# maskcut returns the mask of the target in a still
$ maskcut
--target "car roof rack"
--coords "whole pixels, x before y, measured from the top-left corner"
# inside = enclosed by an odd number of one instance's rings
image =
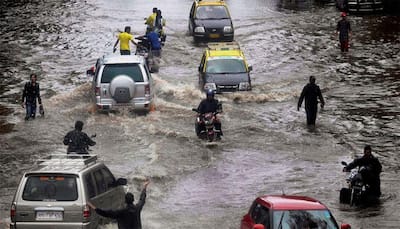
[[[69,166],[82,166],[82,165],[86,167],[89,165],[94,164],[96,163],[98,158],[97,155],[81,154],[52,154],[38,160],[39,164],[39,165],[58,166],[56,165]]]
[[[239,46],[238,42],[234,41],[232,42],[209,42],[207,46],[208,49],[211,50],[219,51],[226,50],[240,50],[240,46]]]

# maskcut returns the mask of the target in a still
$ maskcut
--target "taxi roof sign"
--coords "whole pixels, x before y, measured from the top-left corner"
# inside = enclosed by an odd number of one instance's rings
[[[211,50],[219,51],[228,50],[240,50],[240,47],[238,43],[234,41],[232,42],[212,42],[208,43],[208,49]]]

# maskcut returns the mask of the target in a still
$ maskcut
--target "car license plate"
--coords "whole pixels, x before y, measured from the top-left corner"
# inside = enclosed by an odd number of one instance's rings
[[[220,35],[218,34],[209,34],[209,37],[212,38],[219,38]]]
[[[36,212],[36,220],[41,221],[62,221],[63,219],[63,213],[59,211],[40,211]]]

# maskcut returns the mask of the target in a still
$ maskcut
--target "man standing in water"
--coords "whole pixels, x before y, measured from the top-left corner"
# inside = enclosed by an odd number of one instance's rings
[[[131,55],[129,42],[130,40],[134,45],[138,45],[137,44],[134,40],[134,38],[132,34],[130,34],[131,30],[130,26],[126,26],[123,32],[118,35],[118,38],[114,46],[113,52],[115,52],[119,41],[120,43],[120,54],[123,55]]]
[[[37,74],[31,74],[30,77],[30,82],[27,82],[24,87],[23,91],[22,100],[22,107],[26,106],[26,113],[25,120],[29,120],[29,118],[30,118],[34,119],[36,114],[36,100],[38,100],[39,105],[42,106],[39,84],[36,82],[37,78]]]
[[[349,40],[352,34],[351,29],[350,23],[351,22],[347,21],[346,16],[347,16],[345,12],[342,12],[341,15],[342,19],[338,22],[336,30],[336,34],[339,34],[339,38],[341,50],[343,52],[348,52],[349,46]]]
[[[151,182],[148,180],[144,182],[144,186],[141,193],[139,202],[135,206],[134,201],[134,196],[131,192],[126,193],[125,198],[126,207],[121,209],[115,210],[105,210],[98,208],[94,205],[88,201],[89,208],[90,207],[96,211],[96,213],[104,217],[112,218],[117,220],[119,229],[142,229],[140,213],[145,203],[147,185]]]
[[[315,84],[315,80],[316,80],[314,76],[310,76],[309,81],[310,81],[303,89],[300,98],[299,98],[297,110],[299,111],[303,101],[304,98],[305,100],[305,107],[307,118],[307,125],[311,126],[315,126],[315,124],[318,108],[318,97],[321,103],[321,109],[324,107],[325,103],[320,89],[318,85]]]

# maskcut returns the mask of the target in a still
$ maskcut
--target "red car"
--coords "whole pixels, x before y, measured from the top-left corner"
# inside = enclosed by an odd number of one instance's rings
[[[257,224],[263,224],[265,229],[321,229],[339,229],[338,224],[329,210],[325,205],[315,199],[303,196],[277,195],[267,195],[256,198],[248,212],[241,221],[241,229],[253,229],[253,226]],[[340,228],[343,229],[351,229],[350,225],[346,224],[342,224]]]

